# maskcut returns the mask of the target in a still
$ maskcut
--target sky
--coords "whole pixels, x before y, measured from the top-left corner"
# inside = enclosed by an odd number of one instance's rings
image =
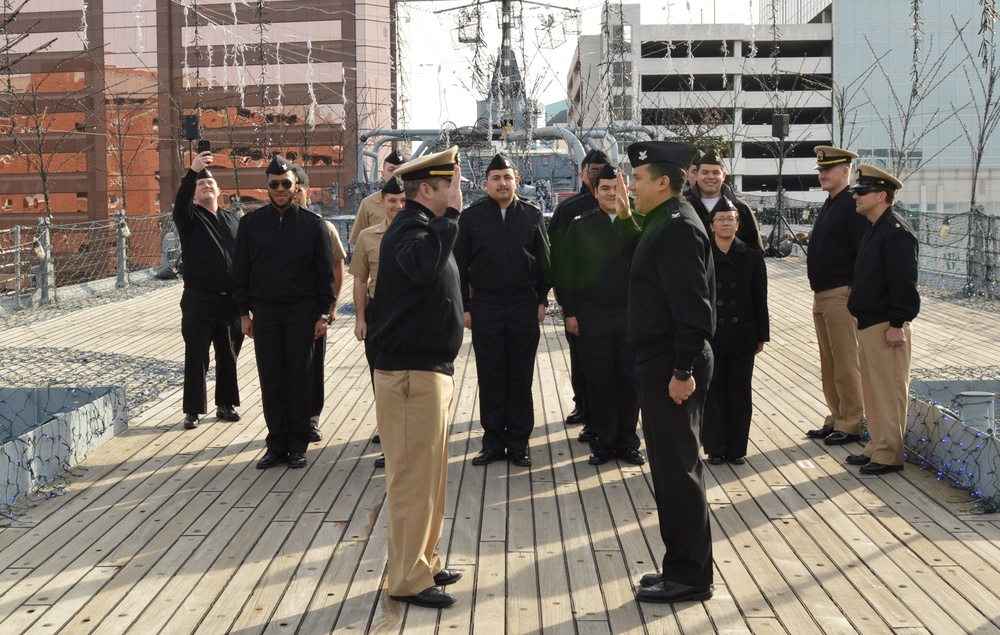
[[[477,95],[471,81],[474,50],[472,46],[458,43],[457,30],[458,7],[471,7],[470,0],[407,2],[400,10],[400,33],[405,45],[401,67],[409,74],[409,129],[435,129],[448,120],[459,126],[475,124]],[[580,34],[599,34],[600,16],[604,3],[593,0],[547,0],[548,4],[524,3],[522,15],[524,39],[522,44],[515,43],[518,60],[529,87],[535,86],[542,106],[565,99],[566,78],[576,45],[576,36],[571,25],[580,23]],[[642,21],[647,24],[730,23],[748,23],[756,20],[760,0],[691,0],[684,2],[653,1],[642,2]],[[486,42],[485,54],[495,56],[499,48],[500,32],[498,22],[499,2],[484,3],[483,30]],[[552,16],[554,29],[541,28],[542,20]],[[580,20],[573,19],[567,7],[579,9]],[[559,26],[570,25],[569,33]]]

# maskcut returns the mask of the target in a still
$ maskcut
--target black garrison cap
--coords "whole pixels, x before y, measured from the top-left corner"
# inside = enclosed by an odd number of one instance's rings
[[[511,160],[506,156],[502,154],[496,154],[486,168],[487,175],[491,171],[496,170],[515,169],[515,167]]]
[[[290,171],[294,172],[294,165],[286,159],[282,154],[275,154],[270,163],[265,170],[266,174],[272,174],[279,175]]]
[[[387,180],[381,190],[382,196],[389,195],[403,194],[403,188],[401,180],[394,176]]]
[[[596,176],[596,180],[616,179],[620,171],[617,167],[610,163],[604,165]]]
[[[394,165],[400,165],[406,162],[407,158],[403,155],[399,154],[396,150],[394,150],[385,158],[384,163],[388,163]]]

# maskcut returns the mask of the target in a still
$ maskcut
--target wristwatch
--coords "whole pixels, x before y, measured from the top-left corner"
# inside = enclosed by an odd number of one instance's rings
[[[324,321],[328,324],[330,323],[331,319],[330,320],[331,316],[330,314],[321,314],[320,319]]]
[[[673,377],[680,381],[686,381],[692,377],[692,370],[684,370],[674,369],[673,373]]]

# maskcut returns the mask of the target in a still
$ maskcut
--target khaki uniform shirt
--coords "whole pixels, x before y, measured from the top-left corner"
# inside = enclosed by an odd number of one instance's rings
[[[386,216],[384,211],[379,203],[381,192],[376,191],[363,199],[360,203],[356,217],[349,239],[350,244],[357,245],[358,237],[361,231],[370,227],[376,225],[385,220]]]
[[[369,299],[374,297],[379,261],[379,252],[382,239],[388,227],[388,222],[384,219],[382,222],[361,232],[357,240],[355,252],[350,265],[349,272],[356,278],[367,279],[367,294]]]
[[[341,239],[333,223],[327,220],[327,225],[329,230],[333,249],[334,258],[334,262],[345,260],[347,256],[346,252]]]

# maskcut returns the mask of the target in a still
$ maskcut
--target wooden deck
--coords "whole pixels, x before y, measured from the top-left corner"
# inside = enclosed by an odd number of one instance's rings
[[[483,468],[469,464],[480,443],[475,367],[468,335],[458,361],[449,471],[447,518],[440,553],[466,576],[451,588],[459,603],[441,612],[389,601],[385,590],[386,528],[384,472],[372,467],[379,448],[368,443],[375,427],[368,371],[349,316],[341,316],[331,332],[323,442],[311,446],[305,470],[255,470],[265,431],[251,343],[240,358],[243,421],[233,424],[209,419],[193,432],[181,429],[180,389],[164,394],[121,435],[88,456],[84,477],[73,477],[65,495],[42,502],[0,533],[0,634],[161,633],[474,633],[482,635],[542,633],[865,633],[1000,633],[1000,516],[971,514],[966,496],[913,466],[887,477],[862,477],[843,460],[860,446],[830,448],[803,436],[821,422],[823,412],[804,261],[769,261],[773,340],[758,361],[755,389],[756,409],[747,465],[706,467],[715,541],[716,595],[707,604],[639,605],[633,595],[640,576],[655,569],[662,553],[647,467],[587,464],[588,447],[575,439],[580,428],[562,424],[570,407],[566,349],[558,328],[547,322],[540,343],[534,384],[536,421],[530,470],[499,463]],[[1,333],[4,346],[61,347],[181,360],[179,285]],[[914,368],[1000,365],[1000,324],[994,315],[929,299],[914,327]]]

